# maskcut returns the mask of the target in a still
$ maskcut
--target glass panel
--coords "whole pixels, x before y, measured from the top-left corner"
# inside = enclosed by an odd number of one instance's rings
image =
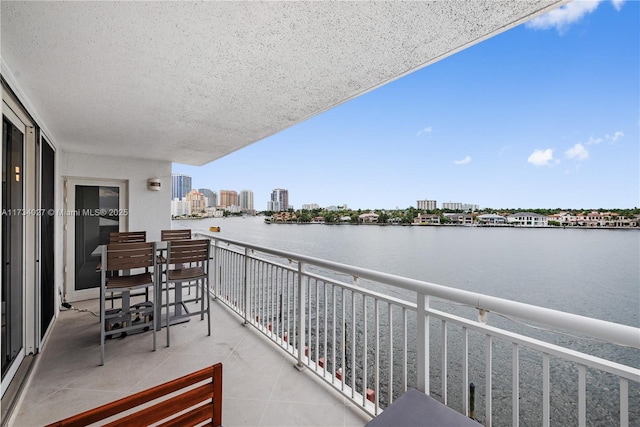
[[[55,152],[45,140],[42,141],[41,178],[41,208],[44,213],[41,217],[41,255],[40,259],[41,277],[41,339],[44,335],[54,317],[55,303],[54,260],[54,223],[55,217],[54,213]]]
[[[78,185],[75,188],[75,289],[80,290],[100,287],[100,275],[96,268],[100,259],[91,255],[98,245],[107,244],[110,232],[119,231],[119,218],[108,214],[119,211],[119,187],[88,186]]]
[[[1,310],[1,370],[3,378],[14,360],[17,358],[23,346],[23,280],[22,276],[23,262],[23,214],[23,145],[24,135],[7,119],[3,116],[2,169],[2,285]]]

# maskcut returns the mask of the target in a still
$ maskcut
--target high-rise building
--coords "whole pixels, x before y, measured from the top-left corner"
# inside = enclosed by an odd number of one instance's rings
[[[177,173],[172,173],[172,200],[182,200],[192,189],[192,180],[191,176]]]
[[[189,216],[191,212],[190,211],[190,203],[185,199],[182,200],[175,199],[171,201],[171,213],[172,217]]]
[[[220,190],[219,197],[218,206],[224,209],[228,208],[232,206],[239,206],[238,199],[238,195],[236,191],[232,190]]]
[[[434,210],[438,207],[437,206],[436,200],[418,200],[417,203],[417,209],[424,210]]]
[[[191,190],[185,197],[187,202],[189,202],[191,214],[195,214],[204,213],[206,209],[206,197],[201,193],[196,190]]]
[[[204,195],[207,199],[207,207],[216,207],[217,205],[217,193],[209,189],[205,188],[201,188],[197,190]]]
[[[462,203],[458,202],[443,202],[442,205],[442,209],[447,210],[462,211]]]
[[[474,212],[478,210],[480,206],[473,204],[466,204],[455,202],[443,202],[442,207],[442,209],[446,210],[450,210],[468,212]]]
[[[239,195],[239,204],[241,211],[246,212],[254,212],[254,196],[252,190],[242,190]]]
[[[288,201],[288,190],[278,188],[273,190],[271,194],[271,198],[268,204],[268,210],[273,211],[285,211],[289,208]]]

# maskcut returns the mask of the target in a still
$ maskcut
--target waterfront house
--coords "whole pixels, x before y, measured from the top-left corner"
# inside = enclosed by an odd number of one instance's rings
[[[575,217],[570,214],[570,213],[563,211],[548,216],[548,221],[553,222],[555,222],[563,226],[572,225],[573,222]]]
[[[440,216],[436,214],[420,214],[414,218],[413,225],[439,225],[440,223]]]
[[[371,213],[367,213],[359,215],[359,222],[362,223],[366,224],[377,223],[378,221],[379,215],[374,213],[375,212],[369,212]]]
[[[575,214],[565,211],[548,216],[548,220],[555,222],[563,226],[572,226],[598,228],[600,227],[607,228],[630,228],[639,226],[637,218],[627,218],[615,212],[601,212],[597,211],[587,212],[583,212]]]
[[[524,227],[544,227],[548,226],[548,217],[546,216],[530,212],[520,212],[507,216],[507,221],[510,225]]]
[[[506,222],[506,218],[503,216],[495,214],[483,214],[477,216],[477,220],[479,224],[488,225],[504,225]]]
[[[145,230],[148,241],[160,241],[161,230],[171,228],[171,162],[204,165],[415,70],[424,67],[562,5],[565,0],[475,1],[455,2],[360,3],[134,2],[1,2],[3,149],[3,210],[25,214],[3,216],[2,333],[2,424],[41,425],[113,400],[138,389],[177,377],[198,365],[214,363],[223,355],[230,361],[225,372],[225,425],[289,422],[299,425],[316,423],[355,424],[353,401],[327,394],[317,382],[290,371],[261,338],[255,338],[235,320],[225,322],[221,306],[214,306],[214,322],[222,326],[209,338],[200,338],[197,320],[177,329],[178,345],[153,352],[142,350],[137,337],[112,343],[112,358],[99,368],[94,360],[99,326],[90,314],[100,290],[95,279],[97,260],[90,254],[109,231]],[[62,302],[84,311],[61,311]],[[243,302],[231,299],[230,310]],[[276,401],[263,397],[280,392]]]
[[[594,211],[577,214],[575,217],[574,224],[586,227],[615,227],[630,226],[630,221],[616,213],[610,212],[603,212]]]
[[[468,225],[473,224],[473,217],[471,214],[463,213],[444,213],[443,216],[451,221],[452,224],[461,225]]]
[[[297,220],[297,217],[295,213],[287,211],[283,211],[281,212],[277,212],[272,215],[272,221],[275,222],[293,222]]]

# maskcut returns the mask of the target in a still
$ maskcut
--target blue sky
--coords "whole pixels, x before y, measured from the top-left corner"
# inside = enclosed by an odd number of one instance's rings
[[[174,163],[173,172],[192,175],[194,188],[206,187],[214,191],[252,189],[256,210],[264,210],[273,188],[289,189],[289,202],[298,210],[302,204],[318,203],[321,207],[344,204],[354,209],[406,208],[423,199],[451,202],[469,203],[491,208],[631,208],[640,206],[640,1],[577,1],[431,65],[279,133],[199,168]]]

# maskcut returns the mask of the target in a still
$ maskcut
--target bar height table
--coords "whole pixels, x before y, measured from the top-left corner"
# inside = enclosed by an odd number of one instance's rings
[[[164,320],[162,317],[162,269],[164,264],[160,263],[157,266],[157,272],[153,272],[156,274],[154,290],[154,319],[156,319],[156,331],[159,331],[166,322],[166,315],[170,318],[169,322],[172,324],[182,323],[190,321],[190,318],[181,316],[183,309],[188,312],[187,308],[181,303],[182,299],[182,283],[175,283],[176,288],[175,291],[177,305],[174,313],[166,313]],[[160,241],[156,243],[156,248],[160,256],[167,248],[167,241]],[[92,251],[91,256],[96,257],[101,257],[103,245],[99,245]],[[129,305],[128,298],[125,304]],[[172,317],[176,317],[176,319],[171,319]]]

